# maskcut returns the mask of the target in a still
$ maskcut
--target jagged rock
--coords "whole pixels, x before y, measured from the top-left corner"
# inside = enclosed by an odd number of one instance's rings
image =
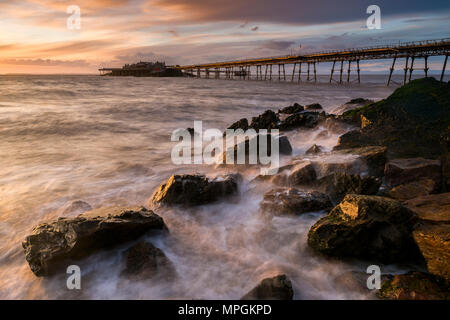
[[[409,159],[397,159],[391,160],[386,164],[385,173],[386,184],[393,186],[397,186],[399,185],[417,181],[424,178],[433,180],[435,183],[433,190],[440,188],[441,182],[441,168],[440,161],[420,158],[411,158]]]
[[[380,146],[366,146],[366,147],[347,149],[339,150],[339,153],[346,154],[354,154],[359,156],[361,160],[363,160],[367,166],[367,170],[368,170],[367,174],[371,176],[381,177],[384,176],[385,167],[387,160],[386,153],[387,155],[387,148]]]
[[[279,153],[283,155],[291,155],[292,153],[292,147],[287,137],[285,136],[279,136]]]
[[[315,144],[309,148],[306,152],[306,154],[318,154],[322,152],[322,147]]]
[[[339,203],[348,194],[373,195],[377,194],[381,184],[381,180],[377,178],[369,176],[363,177],[356,175],[347,174],[338,172],[319,179],[315,184],[315,188],[329,195],[331,199],[334,203]]]
[[[242,297],[241,300],[292,300],[294,294],[291,281],[287,277],[287,276],[283,274],[270,278],[265,278],[254,288]]]
[[[431,179],[423,179],[410,183],[402,184],[391,189],[386,195],[396,200],[403,201],[424,196],[431,194],[435,188],[435,182]]]
[[[298,113],[291,115],[281,122],[278,126],[281,130],[288,130],[302,127],[309,128],[313,128],[318,124],[319,118],[319,113],[317,112],[301,112],[303,113]]]
[[[315,103],[313,104],[307,105],[303,108],[306,110],[310,110],[309,111],[313,110],[317,111],[318,110],[323,110],[323,108],[319,103]]]
[[[270,191],[265,194],[263,200],[260,204],[260,208],[262,212],[274,215],[299,215],[303,213],[325,210],[330,210],[332,207],[332,203],[327,195],[316,191],[310,192],[306,192],[293,188],[278,188]]]
[[[412,229],[417,220],[416,214],[398,202],[394,200],[377,196],[355,195],[347,195],[341,203],[337,206],[326,216],[320,219],[310,230],[308,236],[308,245],[315,250],[326,255],[343,258],[356,258],[385,263],[414,259],[418,259],[419,255],[417,247],[412,237]]]
[[[129,279],[140,280],[153,278],[164,279],[168,279],[175,276],[176,272],[172,263],[166,256],[163,251],[152,244],[144,241],[140,241],[131,247],[124,253],[125,263],[125,268],[122,272],[122,276],[123,276]]]
[[[63,215],[74,214],[81,214],[88,211],[92,210],[92,207],[86,202],[80,200],[72,202],[65,210],[64,209]]]
[[[238,184],[242,177],[238,174],[232,174],[230,175],[222,176],[212,179],[207,178],[203,175],[174,175],[170,177],[166,183],[161,185],[154,194],[150,200],[154,203],[173,205],[199,205],[213,202],[223,197],[236,194],[238,190]]]
[[[304,162],[297,164],[293,167],[291,172],[287,178],[287,180],[288,184],[292,186],[307,185],[313,182],[316,178],[316,172],[312,164],[308,161],[304,161]]]
[[[245,131],[249,129],[249,127],[248,120],[245,118],[243,118],[238,121],[234,123],[230,126],[229,125],[228,129],[238,130],[236,129],[241,129]]]
[[[279,120],[275,112],[274,112],[270,110],[266,110],[265,112],[257,117],[253,117],[251,123],[250,127],[256,130],[263,129],[277,129]]]
[[[282,109],[278,111],[278,113],[283,114],[293,114],[298,113],[304,111],[304,107],[300,105],[297,103],[296,102],[293,106],[289,106]]]
[[[432,275],[420,272],[411,272],[401,275],[396,275],[391,279],[383,282],[380,290],[378,290],[377,295],[380,299],[395,300],[446,300],[450,299],[450,289],[447,284],[446,284],[438,278]]]
[[[63,218],[36,226],[22,244],[26,257],[31,269],[36,276],[45,276],[54,274],[70,264],[68,261],[79,259],[96,251],[135,239],[152,230],[161,230],[166,229],[163,219],[154,213],[143,207],[125,208],[112,207],[93,210],[75,218]]]
[[[448,127],[450,120],[450,84],[437,81],[433,77],[414,80],[398,89],[386,99],[344,113],[342,117],[343,121],[359,118],[360,122],[364,122],[365,126],[356,132],[348,133],[341,137],[339,143],[341,148],[360,147],[370,145],[388,146],[388,154],[390,158],[422,157],[432,159],[438,158],[442,153],[440,142],[440,136]]]

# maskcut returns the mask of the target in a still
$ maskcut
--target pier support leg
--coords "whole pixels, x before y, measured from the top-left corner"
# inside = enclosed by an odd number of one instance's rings
[[[408,64],[409,60],[409,56],[407,56],[405,61],[404,76],[403,85],[405,85],[407,80]]]
[[[333,61],[333,63],[330,75],[329,83],[333,82],[332,81],[334,70],[336,61]]]
[[[270,73],[269,77],[271,77],[269,79],[271,82],[272,78],[272,63],[270,66]]]
[[[286,80],[285,65],[285,64],[282,65],[283,69],[283,76],[285,82]]]
[[[347,83],[351,82],[350,81],[351,64],[351,60],[348,61],[348,66],[347,79]]]
[[[392,66],[391,66],[389,75],[387,83],[387,86],[389,86],[391,80],[392,74],[394,70],[395,65],[397,57],[395,56],[393,60]]]
[[[310,64],[308,61],[307,76],[307,82],[311,81],[310,80]]]
[[[265,72],[264,80],[266,80],[267,79],[268,65],[266,65]]]
[[[313,63],[314,69],[314,82],[317,82],[316,71],[316,62]]]
[[[281,67],[279,63],[278,66],[278,80],[281,81]]]
[[[444,62],[444,63],[440,79],[441,83],[442,82],[444,77],[445,72],[448,59],[448,55],[446,55]]]
[[[343,69],[343,65],[344,61],[342,59],[341,61],[340,74],[340,78],[339,83],[342,84]]]
[[[424,69],[425,77],[428,77],[428,69],[429,71],[428,64],[428,56],[425,56],[424,58],[424,62],[425,64]]]
[[[298,78],[298,82],[301,82],[301,69],[302,63],[299,63],[299,67]]]
[[[294,63],[292,75],[291,82],[295,81],[294,80],[296,68],[296,63]]]
[[[360,61],[358,58],[357,63],[357,71],[358,81],[359,85],[361,83],[360,80]]]
[[[411,62],[410,71],[409,78],[409,82],[411,81],[412,75],[414,68],[413,70],[415,58],[413,55]]]

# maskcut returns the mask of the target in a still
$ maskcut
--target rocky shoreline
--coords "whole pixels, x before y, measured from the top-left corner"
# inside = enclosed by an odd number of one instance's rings
[[[315,156],[307,159],[290,155],[292,148],[287,138],[283,135],[283,155],[289,157],[289,163],[281,167],[275,176],[257,176],[251,183],[265,182],[274,187],[265,193],[259,208],[260,213],[269,220],[276,216],[299,215],[319,211],[328,213],[309,229],[307,244],[315,254],[344,261],[351,259],[366,261],[367,265],[402,262],[414,266],[408,273],[400,275],[384,275],[382,286],[375,294],[382,299],[450,299],[450,154],[450,92],[448,84],[439,82],[431,77],[414,81],[396,90],[390,97],[378,102],[357,98],[344,105],[342,115],[327,114],[318,103],[305,106],[297,104],[275,111],[268,110],[251,120],[241,119],[228,127],[232,129],[277,129],[285,133],[294,130],[311,130],[321,125],[341,134],[338,145],[329,153],[320,146],[313,144],[306,154]],[[177,276],[176,267],[163,252],[152,243],[142,241],[141,237],[150,232],[171,233],[158,213],[163,213],[166,206],[192,207],[238,197],[243,178],[238,172],[223,176],[211,177],[189,174],[173,175],[155,191],[148,201],[154,212],[143,207],[127,208],[105,208],[92,210],[88,204],[81,202],[74,203],[74,210],[81,215],[74,218],[62,218],[36,226],[22,244],[32,272],[38,277],[64,273],[64,267],[95,252],[106,249],[112,250],[119,245],[130,244],[122,259],[126,261],[122,276],[128,279],[164,279],[168,281]],[[277,274],[262,280],[241,299],[292,299],[295,294],[288,274]],[[346,161],[323,164],[316,157],[340,156]],[[348,274],[346,281],[365,287],[360,274]],[[352,126],[355,130],[347,131],[348,126]]]

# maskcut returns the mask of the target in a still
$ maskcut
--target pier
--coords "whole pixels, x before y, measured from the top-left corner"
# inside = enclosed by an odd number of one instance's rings
[[[258,58],[182,66],[173,66],[174,69],[181,70],[184,74],[194,77],[212,79],[231,79],[248,80],[252,79],[264,81],[317,82],[317,67],[319,63],[331,63],[331,67],[328,82],[341,84],[355,81],[361,83],[360,70],[360,61],[372,60],[392,59],[392,64],[388,71],[386,85],[392,83],[392,74],[397,68],[403,71],[403,84],[409,82],[414,71],[424,71],[424,77],[428,76],[428,58],[434,56],[444,56],[444,60],[440,80],[443,80],[450,51],[450,38],[444,39],[419,41],[380,46],[327,51],[301,55],[293,55],[274,57]],[[415,64],[420,59],[424,59],[424,67],[420,69],[416,68]],[[286,65],[292,65],[292,73],[286,74]],[[351,80],[352,72],[355,79]]]

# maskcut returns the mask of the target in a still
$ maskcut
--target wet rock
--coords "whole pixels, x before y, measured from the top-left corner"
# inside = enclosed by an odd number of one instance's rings
[[[409,183],[399,185],[391,189],[386,195],[392,198],[401,201],[405,201],[411,199],[428,195],[432,193],[435,188],[435,182],[430,179],[421,179],[421,180]]]
[[[334,203],[338,203],[344,199],[347,194],[374,195],[377,194],[381,184],[381,180],[377,178],[369,176],[363,177],[356,175],[347,174],[338,172],[319,179],[315,184],[315,188],[329,195],[331,199]]]
[[[163,219],[154,213],[143,207],[129,208],[125,209],[114,207],[93,210],[75,218],[63,218],[36,226],[22,244],[26,257],[31,269],[36,276],[45,276],[54,274],[68,266],[72,260],[76,260],[86,256],[96,251],[135,239],[152,230],[161,230],[166,229]]]
[[[315,144],[309,148],[306,152],[306,154],[318,154],[322,152],[323,147],[322,147],[318,145]]]
[[[166,256],[163,251],[152,244],[144,241],[140,241],[132,246],[124,253],[125,263],[125,268],[122,272],[121,275],[129,279],[138,280],[159,278],[157,279],[168,279],[173,277],[177,274],[172,263]]]
[[[315,104],[306,105],[304,108],[304,109],[309,111],[314,110],[314,111],[323,110],[323,107],[318,103],[313,103]]]
[[[249,129],[249,127],[248,120],[245,118],[243,118],[238,121],[234,123],[230,126],[229,125],[228,129],[238,130],[236,129],[241,129],[245,131]]]
[[[273,215],[299,215],[303,213],[326,210],[330,210],[332,207],[332,203],[327,195],[316,191],[310,192],[306,192],[293,188],[278,188],[270,191],[265,194],[263,200],[260,204],[260,208],[263,213],[269,213]]]
[[[378,262],[387,263],[412,259],[418,259],[419,255],[417,247],[412,237],[412,229],[417,220],[417,215],[397,201],[377,196],[355,195],[347,195],[341,203],[337,206],[326,216],[320,219],[310,230],[308,234],[308,245],[315,250],[326,255],[342,258],[355,258]]]
[[[262,114],[257,117],[253,117],[251,123],[250,127],[256,130],[263,129],[277,129],[279,120],[275,112],[271,111],[272,110],[267,110]]]
[[[358,271],[348,271],[341,274],[335,278],[335,282],[338,287],[342,290],[349,291],[355,291],[361,294],[367,294],[371,296],[374,294],[372,290],[367,287],[367,280],[370,275],[364,272]],[[381,275],[381,281],[386,281],[390,280],[394,277],[390,275]]]
[[[161,185],[154,194],[151,199],[152,203],[157,203],[171,205],[198,205],[210,203],[218,200],[223,197],[236,194],[238,190],[238,184],[242,178],[239,174],[233,174],[210,179],[202,175],[186,175],[174,175],[170,177],[166,183]]]
[[[297,128],[313,128],[318,124],[319,118],[319,113],[315,112],[301,112],[303,113],[299,113],[291,115],[281,122],[278,127],[282,130],[289,130]]]
[[[287,277],[287,276],[283,274],[270,278],[265,278],[254,288],[242,297],[241,300],[292,300],[294,294],[291,281]]]
[[[278,111],[278,113],[283,114],[293,114],[298,113],[304,111],[304,107],[300,105],[297,103],[294,104],[294,105],[286,107]]]
[[[279,141],[279,153],[283,155],[291,155],[292,153],[292,147],[287,137],[285,136],[280,136],[278,137]]]
[[[63,215],[74,214],[74,215],[79,214],[92,210],[92,207],[86,202],[80,200],[72,202],[65,210],[64,209]]]
[[[354,154],[359,156],[361,160],[363,160],[367,166],[367,174],[371,176],[381,177],[384,176],[385,167],[387,160],[387,148],[380,146],[366,146],[366,147],[347,149],[340,150],[339,153],[346,154]]]
[[[412,199],[405,202],[404,205],[416,213],[421,220],[438,223],[439,222],[450,223],[450,193],[444,193],[442,194],[436,194]]]
[[[386,184],[393,186],[397,186],[399,185],[417,181],[423,179],[429,179],[433,180],[435,184],[432,190],[439,189],[441,182],[441,168],[440,161],[421,158],[411,158],[407,159],[397,159],[391,160],[386,164],[385,173]]]
[[[450,191],[450,127],[442,133],[441,138],[441,146],[443,151],[441,156],[442,178],[442,192],[446,192]]]
[[[432,275],[420,272],[411,272],[401,275],[395,275],[392,279],[383,282],[380,290],[378,290],[377,295],[380,299],[395,300],[446,300],[450,299],[450,288],[438,278]]]
[[[297,164],[293,167],[291,172],[287,178],[287,181],[289,185],[294,186],[307,185],[313,182],[316,178],[316,172],[313,165],[309,161],[305,161],[298,164]]]

